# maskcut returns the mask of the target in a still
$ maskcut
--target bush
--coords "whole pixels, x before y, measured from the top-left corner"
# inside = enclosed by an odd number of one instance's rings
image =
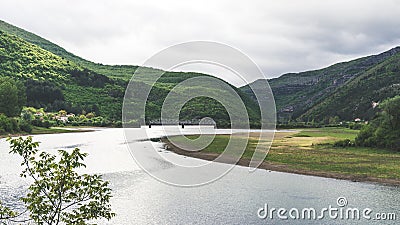
[[[49,128],[50,128],[52,124],[51,124],[49,120],[44,120],[42,123],[42,127]]]
[[[349,124],[348,125],[349,130],[350,129],[357,130],[361,130],[363,128],[363,124],[359,123],[351,123]]]
[[[14,131],[14,127],[15,129],[14,124],[15,126],[14,122],[11,121],[11,118],[6,117],[4,114],[0,114],[0,127],[3,131],[3,133],[13,133]]]
[[[28,121],[24,120],[20,120],[19,125],[20,130],[25,132],[30,133],[32,132],[32,126]]]
[[[337,141],[332,145],[335,147],[342,147],[342,148],[355,146],[355,143],[349,139],[344,139],[346,140],[341,140]]]
[[[11,131],[9,132],[19,132],[20,130],[19,123],[17,119],[15,118],[9,118],[11,125]]]
[[[14,133],[22,131],[30,133],[32,131],[32,127],[30,123],[28,121],[19,119],[6,117],[4,114],[0,114],[0,133]]]

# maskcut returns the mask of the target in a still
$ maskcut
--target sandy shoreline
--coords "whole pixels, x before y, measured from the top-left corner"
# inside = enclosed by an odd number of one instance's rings
[[[345,180],[356,182],[366,182],[375,183],[394,186],[400,186],[400,180],[380,178],[374,177],[354,175],[345,174],[337,173],[326,171],[317,171],[297,169],[290,168],[288,165],[281,164],[277,164],[264,161],[258,168],[268,170],[282,172],[297,174],[315,176]],[[166,149],[180,155],[211,161],[213,161],[220,155],[217,153],[210,153],[198,151],[199,152],[194,152],[186,151],[176,147],[165,138],[161,138],[161,140],[165,145]],[[236,165],[248,167],[250,162],[250,159],[241,158]],[[215,162],[227,163],[222,160],[217,161]]]

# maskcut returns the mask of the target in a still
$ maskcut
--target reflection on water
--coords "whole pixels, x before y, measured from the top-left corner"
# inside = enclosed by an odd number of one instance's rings
[[[34,141],[41,141],[41,149],[54,152],[59,149],[71,149],[78,147],[89,154],[86,161],[87,167],[84,172],[104,174],[104,178],[110,181],[113,192],[112,206],[117,215],[112,221],[100,221],[99,224],[275,224],[279,223],[300,224],[308,224],[312,222],[319,224],[342,224],[346,223],[365,224],[369,223],[385,224],[385,221],[342,221],[338,220],[316,221],[296,221],[262,220],[257,217],[257,210],[266,203],[272,207],[296,208],[313,207],[318,209],[331,205],[336,206],[336,199],[341,196],[345,196],[348,201],[349,207],[370,208],[377,212],[397,212],[399,218],[400,194],[400,188],[364,183],[357,183],[339,180],[259,170],[253,173],[248,173],[248,168],[236,167],[227,175],[221,179],[211,184],[194,188],[182,188],[170,186],[155,180],[136,165],[127,148],[122,129],[100,129],[96,132],[43,135],[35,136]],[[0,199],[5,202],[12,202],[22,196],[27,183],[18,177],[20,158],[8,154],[8,145],[3,138],[0,142]],[[153,144],[160,148],[160,153],[188,163],[199,164],[202,160],[185,157],[163,150],[161,144],[148,141],[136,141],[147,138],[143,129],[137,129],[137,135],[130,138],[136,151],[145,151]],[[174,164],[170,163],[149,160],[151,170],[156,173],[168,170],[174,170]],[[161,128],[153,127],[150,132],[150,137],[157,137],[163,134]],[[187,133],[196,133],[196,128],[185,127]],[[386,221],[386,224],[396,224],[395,221]],[[227,130],[219,130],[218,133],[227,133]]]

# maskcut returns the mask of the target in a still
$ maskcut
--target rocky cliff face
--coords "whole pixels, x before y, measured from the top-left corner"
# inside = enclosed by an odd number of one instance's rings
[[[365,73],[369,70],[395,55],[400,54],[400,47],[397,47],[377,55],[368,56],[347,62],[339,63],[323,69],[298,73],[285,74],[277,78],[269,80],[269,82],[274,94],[276,102],[278,115],[280,120],[284,120],[290,117],[292,118],[296,118],[300,117],[309,110],[322,102],[338,90],[346,85],[351,81]],[[250,94],[252,94],[248,86],[245,86],[241,89]],[[257,87],[257,80],[255,86]]]

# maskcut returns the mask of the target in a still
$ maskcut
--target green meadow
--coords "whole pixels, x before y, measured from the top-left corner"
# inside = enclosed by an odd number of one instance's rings
[[[400,179],[400,153],[395,151],[380,148],[358,147],[334,147],[334,143],[341,140],[349,139],[353,142],[359,131],[346,128],[328,128],[319,128],[296,130],[289,132],[277,132],[268,154],[264,161],[269,164],[276,166],[285,167],[287,171],[308,171],[323,172],[341,175],[348,175],[357,178]],[[246,138],[241,135],[217,135],[211,144],[202,150],[201,153],[218,155],[223,152],[228,143],[231,138]],[[242,158],[246,160],[250,160],[258,144],[267,146],[271,143],[262,140],[258,140],[258,136],[255,132],[250,138]],[[177,136],[170,139],[176,142],[183,141],[184,136]],[[186,137],[193,139],[199,138],[198,134]]]

